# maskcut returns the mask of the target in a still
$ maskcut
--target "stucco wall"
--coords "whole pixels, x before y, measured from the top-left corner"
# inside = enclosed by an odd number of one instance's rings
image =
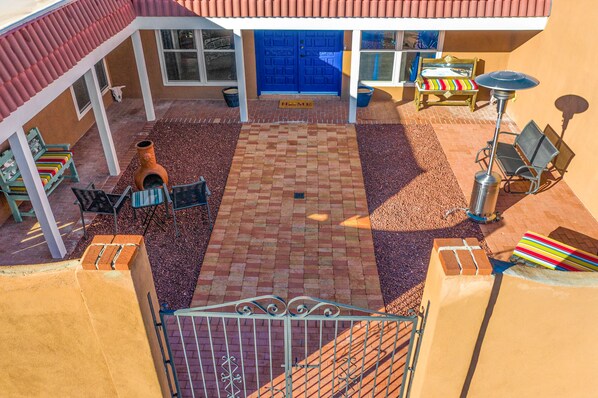
[[[162,362],[154,362],[154,356],[159,350],[148,312],[147,293],[156,300],[154,285],[146,252],[141,237],[136,237],[136,242],[142,244],[137,248],[121,252],[118,263],[131,269],[110,270],[84,269],[78,261],[74,261],[42,265],[6,267],[0,271],[0,367],[3,375],[0,379],[0,395],[14,397],[80,396],[89,397],[139,396],[148,397],[161,397],[166,385]]]
[[[594,333],[598,325],[598,273],[584,273],[562,272],[519,266],[513,267],[499,275],[447,275],[436,249],[432,254],[422,302],[424,306],[429,302],[428,321],[424,332],[418,364],[415,374],[412,395],[423,398],[442,397],[495,398],[502,397],[595,397],[598,390],[598,380],[595,376],[595,359],[598,355],[598,344]]]
[[[154,99],[223,99],[221,90],[225,87],[235,85],[235,81],[221,86],[168,86],[164,85],[161,69],[155,31],[151,30],[142,30],[141,34],[145,57],[152,94]],[[256,97],[257,90],[256,88],[255,77],[255,58],[253,44],[253,32],[243,32],[244,44],[244,54],[246,65],[247,86],[248,98],[252,99]]]
[[[567,183],[588,209],[594,217],[598,217],[598,175],[596,171],[595,154],[598,149],[598,134],[596,134],[596,107],[598,107],[598,82],[595,78],[598,59],[596,44],[598,9],[594,0],[580,0],[573,2],[565,0],[553,0],[553,8],[546,30],[518,48],[509,57],[508,68],[533,75],[541,81],[540,85],[529,92],[522,92],[515,102],[510,102],[506,111],[521,127],[533,118],[543,129],[548,123],[560,136],[562,132],[563,108],[572,111],[562,139],[575,155],[571,162],[565,177]],[[564,107],[555,102],[561,97],[570,95],[581,97],[565,102]],[[584,101],[589,107],[584,113],[575,113],[584,108]]]
[[[451,55],[461,58],[478,58],[476,75],[492,71],[506,69],[511,52],[539,33],[537,32],[524,31],[520,32],[512,31],[446,31],[443,46],[443,55]],[[372,100],[380,100],[409,101],[414,99],[414,87],[390,87],[374,86],[376,90]],[[489,98],[489,91],[482,88],[477,100],[484,100]]]

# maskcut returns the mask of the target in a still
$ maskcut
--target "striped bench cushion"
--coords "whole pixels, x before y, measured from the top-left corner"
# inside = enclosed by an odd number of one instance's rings
[[[52,179],[64,166],[72,157],[72,152],[66,151],[48,151],[36,160],[36,167],[40,176],[43,187],[46,186]],[[25,186],[11,186],[11,192],[26,192]],[[23,182],[22,177],[18,177],[15,181]]]
[[[474,80],[468,79],[449,79],[427,78],[423,78],[423,84],[419,88],[426,91],[467,91],[478,90],[478,85]]]
[[[564,271],[598,271],[598,256],[573,247],[562,243],[553,239],[528,231],[518,243],[514,251],[513,256],[523,259],[527,262],[545,267],[550,269]]]

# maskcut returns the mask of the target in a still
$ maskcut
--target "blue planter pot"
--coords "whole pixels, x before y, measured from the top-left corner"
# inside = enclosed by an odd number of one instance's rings
[[[357,102],[357,107],[367,107],[370,101],[374,91],[374,88],[372,87],[367,86],[363,85],[359,85],[358,87]]]
[[[226,103],[229,107],[239,107],[239,103],[238,88],[236,87],[227,87],[222,90],[223,95]]]

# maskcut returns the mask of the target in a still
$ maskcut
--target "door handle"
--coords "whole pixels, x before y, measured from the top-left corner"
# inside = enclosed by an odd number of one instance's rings
[[[305,54],[300,54],[300,57],[303,58],[305,57]]]

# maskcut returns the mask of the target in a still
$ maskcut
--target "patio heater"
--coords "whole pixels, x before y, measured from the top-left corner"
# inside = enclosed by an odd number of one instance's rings
[[[511,71],[496,71],[478,76],[474,79],[478,85],[484,87],[491,89],[492,96],[497,99],[497,116],[496,125],[489,158],[487,170],[478,171],[474,178],[474,185],[467,214],[471,220],[481,223],[489,223],[499,220],[499,214],[495,210],[500,188],[501,178],[500,174],[492,171],[495,158],[502,116],[505,108],[506,102],[515,96],[515,91],[532,88],[538,85],[539,81],[532,77],[522,73]]]

